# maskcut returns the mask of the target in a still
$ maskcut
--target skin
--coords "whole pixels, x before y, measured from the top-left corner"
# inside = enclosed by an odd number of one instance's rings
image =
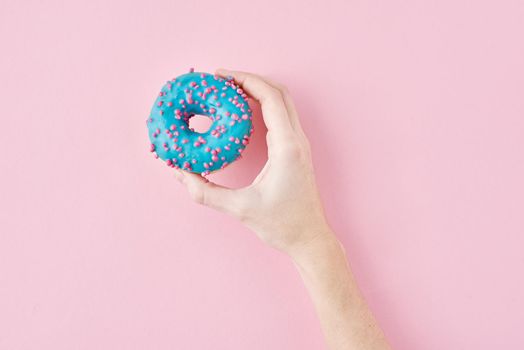
[[[296,109],[288,90],[283,86],[255,74],[221,69],[215,73],[223,77],[231,76],[246,92],[260,103],[264,121],[267,127],[268,162],[250,186],[238,189],[229,189],[211,182],[197,174],[176,170],[175,176],[186,188],[194,201],[234,216],[250,229],[265,243],[289,256],[294,263],[314,304],[329,350],[346,350],[391,349],[361,294],[346,259],[345,252],[326,220],[316,184],[309,143],[301,127]]]

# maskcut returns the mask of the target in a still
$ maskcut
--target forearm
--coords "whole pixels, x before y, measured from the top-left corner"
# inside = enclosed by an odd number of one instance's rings
[[[316,239],[290,253],[293,260],[301,276],[315,306],[329,348],[333,350],[342,350],[357,349],[361,350],[376,349],[390,349],[371,312],[367,306],[357,286],[347,262],[344,250],[332,232],[328,229],[325,233],[318,235]]]

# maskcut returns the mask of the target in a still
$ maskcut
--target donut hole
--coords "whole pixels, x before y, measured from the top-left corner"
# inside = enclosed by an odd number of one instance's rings
[[[188,124],[190,129],[197,133],[207,133],[211,127],[213,120],[208,116],[196,114],[193,115],[189,117]]]

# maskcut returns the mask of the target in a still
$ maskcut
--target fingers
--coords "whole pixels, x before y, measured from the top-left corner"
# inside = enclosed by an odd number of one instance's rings
[[[284,138],[289,136],[292,132],[292,128],[290,123],[287,109],[282,95],[279,90],[269,84],[259,76],[249,73],[219,69],[216,74],[224,77],[231,76],[247,93],[260,102],[264,121],[269,131],[276,135],[280,136]]]
[[[233,214],[237,213],[238,209],[235,205],[238,201],[238,196],[236,195],[236,191],[210,182],[205,178],[197,174],[175,169],[175,177],[185,186],[193,200],[198,203],[211,207],[215,209]]]
[[[292,98],[286,87],[267,78],[263,77],[264,81],[273,87],[279,90],[281,94],[288,112],[289,120],[291,125],[294,130],[298,132],[303,133],[296,108]]]

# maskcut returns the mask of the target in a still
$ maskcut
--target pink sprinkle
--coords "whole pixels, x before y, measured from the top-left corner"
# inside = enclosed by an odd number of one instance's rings
[[[163,105],[163,101],[159,101],[157,105],[159,106],[159,107]]]
[[[171,107],[173,104],[170,100],[167,104],[168,107]]]
[[[179,153],[178,157],[179,155],[179,158],[182,158],[186,155],[183,153]]]
[[[151,144],[150,148],[150,152],[154,152],[156,148],[154,144]]]
[[[234,142],[235,140],[235,138],[231,136],[230,138],[229,136],[229,141]]]
[[[199,147],[201,144],[197,141],[196,142],[195,141],[193,145],[195,146],[193,147]]]
[[[242,117],[243,120],[246,120],[250,117],[246,114],[243,114]]]
[[[215,161],[219,160],[218,159],[218,157],[216,156],[212,156],[212,160]]]
[[[210,166],[206,163],[203,164],[204,168],[208,169],[209,167]]]
[[[210,147],[206,147],[205,150],[206,152],[210,152],[211,150],[211,148]]]
[[[194,69],[192,66],[189,71],[191,73],[195,72],[194,71]]]
[[[183,139],[182,142],[184,144],[186,144],[190,141],[187,139]]]
[[[174,124],[173,123],[170,127],[171,130],[175,130],[176,129],[176,125]]]
[[[172,159],[168,159],[166,162],[167,165],[170,166],[173,164],[171,160]]]
[[[214,114],[216,111],[216,109],[214,108],[210,108],[209,110],[210,114]]]

